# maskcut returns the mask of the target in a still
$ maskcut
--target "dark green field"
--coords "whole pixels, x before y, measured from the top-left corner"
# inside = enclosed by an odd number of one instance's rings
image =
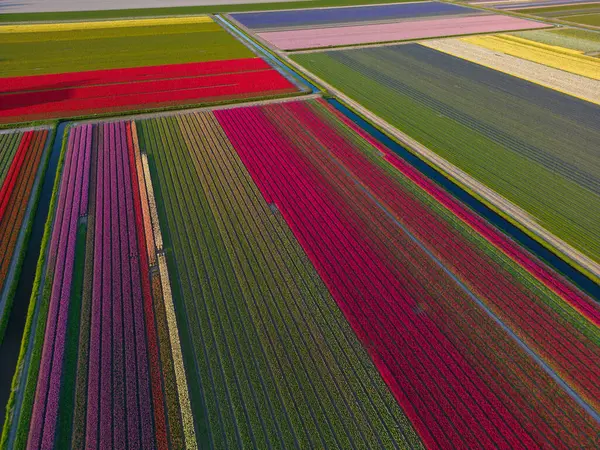
[[[0,34],[0,75],[6,77],[133,67],[173,64],[255,57],[252,52],[215,23],[192,24],[95,29],[87,30]]]
[[[525,210],[547,229],[597,261],[600,257],[600,159],[597,149],[600,145],[600,107],[514,77],[414,44],[389,47],[295,55],[296,61],[382,118]]]

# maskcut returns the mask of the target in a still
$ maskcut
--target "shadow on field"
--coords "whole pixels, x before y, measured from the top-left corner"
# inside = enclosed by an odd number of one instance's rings
[[[54,103],[67,100],[73,97],[76,90],[70,83],[58,83],[57,84],[41,85],[34,88],[29,88],[18,91],[11,91],[0,94],[0,111],[5,111],[14,109],[31,107],[47,103]],[[84,83],[90,80],[83,80]]]

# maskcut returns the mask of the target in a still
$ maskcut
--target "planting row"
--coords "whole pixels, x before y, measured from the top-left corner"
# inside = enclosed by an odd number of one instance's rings
[[[427,446],[446,448],[471,446],[523,448],[546,446],[578,447],[592,445],[599,429],[598,378],[600,309],[594,301],[584,296],[427,180],[385,148],[374,148],[346,125],[322,102],[292,103],[214,112],[216,117],[266,200],[282,214],[389,386]]]
[[[600,170],[600,158],[596,150],[600,144],[600,106],[486,67],[416,44],[408,44],[381,48],[363,49],[296,55],[293,59],[401,131],[527,212],[531,222],[542,227],[596,261],[600,261]]]
[[[97,125],[80,125],[70,130],[48,230],[43,265],[38,273],[39,290],[34,293],[36,310],[29,322],[29,351],[21,354],[23,375],[3,438],[10,448],[193,448],[197,446],[166,264],[162,252],[162,241],[146,157],[139,150],[135,125],[130,123],[108,123]]]
[[[35,129],[27,131],[12,131],[0,132],[0,343],[2,338],[11,305],[12,285],[17,278],[21,263],[20,259],[27,240],[32,213],[38,194],[38,188],[43,170],[49,133],[49,129]]]

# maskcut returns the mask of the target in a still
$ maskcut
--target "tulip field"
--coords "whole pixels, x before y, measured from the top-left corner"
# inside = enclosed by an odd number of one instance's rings
[[[220,103],[263,97],[273,97],[297,93],[298,88],[207,16],[192,16],[179,18],[147,19],[53,24],[11,25],[0,26],[0,124],[154,109],[163,109],[193,104]],[[66,56],[65,46],[71,49]]]
[[[94,448],[151,448],[156,447],[195,448],[196,443],[169,280],[146,157],[140,153],[134,124],[112,123],[99,125],[81,125],[71,129],[62,164],[62,176],[54,202],[55,206],[38,306],[44,318],[36,331],[40,346],[34,352],[27,381],[28,390],[23,401],[14,447],[43,448]]]
[[[600,449],[600,37],[593,29],[598,7],[578,0],[221,0],[151,0],[130,4],[35,0],[0,7],[0,450],[441,449]]]
[[[39,181],[44,163],[50,130],[45,128],[20,131],[0,132],[0,342],[1,342],[11,302],[11,283],[18,271],[19,261],[19,256],[27,239],[28,230],[31,213],[38,191]]]
[[[230,14],[231,18],[270,45],[282,50],[292,50],[372,44],[397,41],[501,31],[546,28],[547,24],[488,12],[454,4],[431,1],[420,1],[395,4],[337,8],[325,8],[307,9],[300,11],[292,10]]]
[[[37,319],[30,322],[30,355],[9,427],[14,448],[238,448],[339,447],[343,448],[502,447],[592,447],[600,429],[600,306],[364,131],[321,99],[161,115],[140,119],[77,124],[70,129],[60,165],[43,259],[37,274]]]

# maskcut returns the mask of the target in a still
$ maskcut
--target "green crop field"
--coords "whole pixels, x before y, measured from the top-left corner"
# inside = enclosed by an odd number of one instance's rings
[[[568,21],[580,24],[593,26],[600,27],[600,11],[599,13],[579,15],[567,16],[563,17],[563,19]]]
[[[600,160],[597,151],[600,145],[600,107],[502,73],[414,44],[399,46],[295,55],[293,59],[399,129],[524,209],[545,228],[596,260],[600,260],[600,170]]]
[[[563,47],[584,52],[593,52],[600,51],[600,34],[596,32],[581,29],[569,28],[557,28],[559,29],[541,30],[534,30],[514,33],[510,33],[515,36],[540,42],[545,44]]]
[[[188,24],[173,24],[153,26],[136,26],[119,28],[85,29],[73,31],[61,31],[10,33],[0,33],[0,72],[3,77],[19,76],[145,66],[160,65],[255,57],[253,53],[214,22]]]

